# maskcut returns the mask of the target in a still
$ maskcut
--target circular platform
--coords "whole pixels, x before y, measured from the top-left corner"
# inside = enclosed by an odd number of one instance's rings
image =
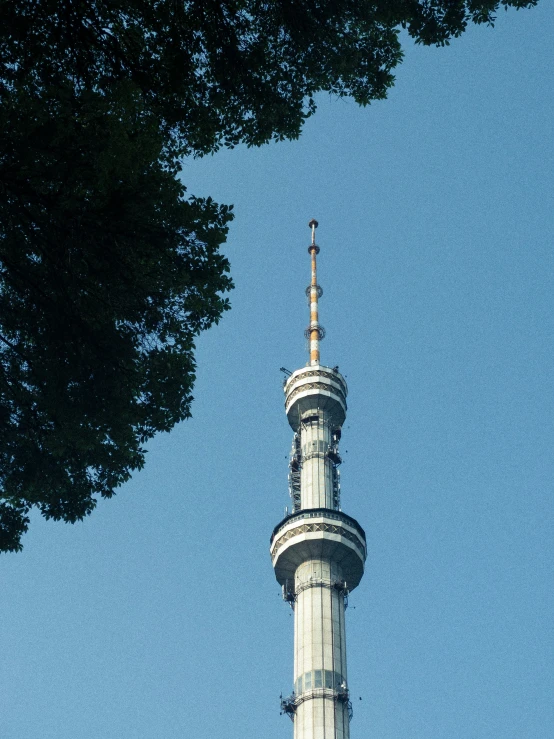
[[[298,430],[303,416],[312,412],[320,410],[326,413],[332,423],[338,427],[342,426],[346,416],[347,406],[346,402],[347,390],[346,380],[336,369],[317,365],[304,368],[294,371],[285,384],[285,407],[289,423],[294,430]]]
[[[365,533],[360,525],[354,519],[339,511],[324,508],[303,510],[286,517],[274,530],[270,542],[270,551],[277,581],[282,585],[294,580],[295,571],[301,563],[313,558],[331,558],[340,566],[349,591],[353,590],[359,583],[362,578],[367,551]]]

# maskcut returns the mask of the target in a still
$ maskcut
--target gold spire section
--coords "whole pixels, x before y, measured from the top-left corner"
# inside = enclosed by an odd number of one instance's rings
[[[317,269],[316,256],[320,250],[315,241],[315,230],[319,223],[313,218],[309,224],[312,231],[312,241],[308,249],[311,256],[311,283],[309,288],[310,304],[310,324],[306,333],[309,337],[310,365],[314,366],[320,364],[320,356],[319,343],[321,338],[323,338],[323,332],[319,324],[318,311],[318,299],[322,293],[321,289],[317,282]]]

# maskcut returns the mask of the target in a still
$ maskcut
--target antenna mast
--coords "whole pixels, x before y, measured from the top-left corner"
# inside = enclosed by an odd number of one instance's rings
[[[319,323],[318,310],[318,300],[323,294],[322,288],[317,284],[317,268],[316,255],[320,252],[320,248],[315,242],[315,230],[318,226],[318,222],[313,218],[309,223],[312,233],[312,239],[308,251],[311,256],[311,283],[306,291],[310,305],[310,323],[305,332],[305,336],[309,340],[310,366],[316,366],[320,364],[320,355],[319,342],[325,337],[325,331]]]

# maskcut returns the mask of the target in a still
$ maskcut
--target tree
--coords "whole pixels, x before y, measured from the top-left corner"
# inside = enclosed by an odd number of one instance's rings
[[[92,511],[97,496],[107,497],[144,462],[143,443],[159,430],[167,430],[189,414],[194,376],[194,336],[217,320],[228,304],[220,295],[231,286],[227,262],[218,252],[231,213],[209,200],[185,199],[185,189],[162,161],[163,138],[133,91],[123,83],[118,92],[118,107],[107,108],[100,97],[81,95],[77,103],[71,92],[38,101],[20,95],[11,109],[3,108],[2,174],[3,190],[0,205],[2,267],[0,300],[1,330],[0,478],[2,487],[0,546],[4,549],[18,549],[30,506],[37,506],[45,516],[72,522]]]
[[[492,23],[499,6],[531,7],[537,0],[286,0],[274,2],[259,0],[131,0],[14,0],[0,5],[0,417],[0,551],[20,550],[30,508],[36,505],[46,517],[74,521],[90,513],[99,496],[108,497],[144,462],[144,441],[190,415],[195,336],[218,320],[229,303],[222,295],[232,287],[227,261],[218,253],[232,215],[231,208],[188,196],[178,178],[180,158],[214,152],[221,146],[260,145],[268,141],[299,137],[305,119],[316,111],[315,96],[320,91],[353,98],[362,106],[385,97],[393,81],[392,71],[402,58],[398,29],[403,28],[420,44],[446,44],[472,23]]]
[[[205,153],[223,145],[259,145],[271,139],[297,138],[306,117],[315,111],[314,95],[321,90],[352,97],[361,105],[384,98],[393,81],[392,71],[402,58],[397,29],[404,28],[419,43],[445,45],[450,38],[461,35],[470,22],[491,24],[499,7],[530,7],[538,0],[272,0],[65,0],[13,0],[0,6],[0,76],[6,92],[19,86],[39,93],[49,86],[69,81],[76,91],[95,90],[109,96],[114,82],[129,80],[140,90],[148,107],[156,113],[162,127],[178,147],[178,153]]]

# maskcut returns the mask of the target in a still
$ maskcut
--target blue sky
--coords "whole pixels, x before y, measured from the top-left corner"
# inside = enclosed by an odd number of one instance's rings
[[[349,102],[324,97],[300,140],[252,150],[241,148],[185,164],[183,178],[191,193],[235,204],[236,217],[225,247],[236,283],[230,314],[198,340],[198,373],[192,419],[151,442],[146,467],[83,523],[73,526],[34,519],[22,553],[0,559],[2,600],[0,708],[2,739],[228,739],[293,737],[289,719],[279,716],[278,693],[291,691],[293,622],[273,576],[268,551],[269,536],[287,504],[287,458],[291,438],[284,413],[279,366],[295,369],[305,363],[303,329],[309,318],[303,292],[309,280],[309,218],[319,219],[321,320],[327,330],[321,361],[339,365],[349,384],[349,412],[343,433],[342,510],[356,517],[367,532],[369,553],[365,578],[351,597],[347,618],[349,679],[354,705],[351,739],[551,739],[554,725],[553,372],[553,311],[554,9],[544,0],[534,10],[500,13],[496,29],[475,28],[444,50],[408,46],[389,99],[361,110]]]

